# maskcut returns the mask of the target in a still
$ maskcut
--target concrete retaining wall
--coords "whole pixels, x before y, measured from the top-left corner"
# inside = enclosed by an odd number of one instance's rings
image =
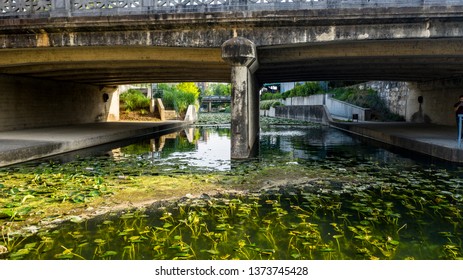
[[[325,94],[319,94],[315,95],[300,97],[293,97],[287,98],[281,102],[287,106],[291,106],[312,105],[323,105],[327,102],[325,102],[326,96]]]
[[[98,122],[107,120],[110,110],[111,104],[116,101],[112,97],[112,92],[105,90],[101,90],[96,86],[46,80],[0,75],[0,131],[40,127],[74,124]],[[107,93],[109,98],[107,102],[103,102],[103,93]]]
[[[370,109],[366,108],[359,107],[336,99],[331,98],[329,94],[319,94],[305,97],[297,97],[287,98],[281,102],[287,106],[306,106],[321,105],[325,105],[330,113],[334,117],[338,117],[347,119],[351,120],[355,113],[358,117],[358,121],[363,121],[370,120],[371,113]]]
[[[273,107],[272,107],[268,110],[260,110],[260,116],[275,117],[276,117],[276,112],[275,114],[276,109]]]
[[[275,117],[290,119],[302,120],[307,121],[321,123],[327,125],[332,121],[331,117],[325,105],[297,105],[295,106],[280,106],[275,108]]]
[[[198,112],[195,105],[189,105],[187,111],[185,115],[184,122],[191,124],[196,122],[198,119]]]
[[[356,115],[359,121],[363,121],[370,120],[371,110],[367,108],[360,107],[341,101],[331,98],[326,98],[326,106],[333,117],[340,117],[345,118],[350,120],[353,119],[353,116]]]

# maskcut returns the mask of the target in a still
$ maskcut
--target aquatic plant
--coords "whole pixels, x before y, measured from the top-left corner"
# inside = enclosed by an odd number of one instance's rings
[[[368,187],[361,192],[353,188],[349,190],[320,189],[310,185],[288,187],[249,195],[238,195],[189,199],[166,207],[131,211],[120,214],[117,218],[113,215],[105,216],[94,222],[72,223],[57,232],[52,237],[59,248],[31,251],[32,244],[39,244],[39,240],[32,238],[22,241],[30,245],[23,246],[19,245],[11,247],[13,258],[30,258],[157,259],[389,259],[406,258],[423,259],[432,258],[461,259],[461,224],[456,225],[445,223],[449,231],[440,234],[446,239],[432,241],[424,237],[423,242],[434,242],[441,250],[422,254],[420,249],[405,245],[408,235],[418,236],[415,229],[410,229],[411,219],[420,219],[436,212],[435,208],[418,213],[399,215],[392,219],[388,219],[395,204],[408,210],[399,202],[406,197],[383,193],[380,199],[375,199],[374,192],[381,192],[381,187]],[[85,229],[97,227],[91,241],[84,236]],[[430,222],[443,226],[444,221],[437,219]]]
[[[306,133],[323,134],[318,127],[297,127],[290,132],[280,127],[263,129],[262,149],[264,156],[259,160],[229,163],[230,168],[226,170],[213,170],[200,166],[194,167],[166,153],[166,161],[154,160],[143,153],[142,149],[119,149],[111,155],[89,158],[79,157],[70,162],[49,161],[0,169],[0,220],[2,224],[0,247],[8,250],[0,258],[17,259],[458,259],[462,258],[462,219],[463,198],[461,170],[418,164],[410,160],[403,160],[399,165],[393,155],[377,159],[361,153],[362,145],[356,150],[349,146],[324,149],[312,143]],[[194,190],[199,194],[212,190],[220,195],[185,196],[181,199],[157,204],[149,209],[127,209],[122,212],[110,213],[88,220],[78,215],[101,203],[119,203],[127,198],[135,199],[180,197]],[[18,232],[19,225],[32,224],[35,218],[45,223],[61,219],[70,221],[55,228],[52,224]]]

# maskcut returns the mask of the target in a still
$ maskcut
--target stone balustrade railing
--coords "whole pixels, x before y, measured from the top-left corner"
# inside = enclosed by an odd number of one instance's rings
[[[208,12],[251,10],[305,9],[332,9],[355,8],[412,7],[442,7],[463,6],[463,0],[0,0],[0,17],[22,17],[22,16],[33,17],[92,16],[131,14],[161,13]]]

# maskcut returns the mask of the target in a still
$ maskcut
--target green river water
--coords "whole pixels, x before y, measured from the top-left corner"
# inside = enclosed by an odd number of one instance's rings
[[[361,140],[334,129],[309,125],[275,124],[262,127],[259,159],[247,161],[230,161],[230,132],[228,127],[196,127],[166,139],[145,139],[120,147],[107,147],[91,155],[75,153],[62,157],[0,169],[0,181],[2,237],[0,245],[9,250],[0,256],[5,259],[287,259],[351,260],[361,259],[461,259],[463,231],[463,170],[461,166],[443,163],[411,153],[397,152]],[[187,195],[175,200],[160,200],[149,206],[109,212],[91,219],[83,219],[77,216],[57,226],[44,228],[37,227],[27,235],[19,236],[7,231],[5,226],[40,210],[33,206],[24,206],[26,201],[42,196],[55,201],[65,200],[78,205],[87,203],[96,197],[112,196],[105,183],[109,177],[122,178],[142,176],[149,178],[164,175],[173,177],[187,175],[197,179],[198,184],[209,182],[212,175],[220,177],[220,186],[253,186],[255,178],[259,178],[259,188],[223,191],[197,196]],[[92,188],[61,193],[50,190],[67,180],[67,184],[90,184]],[[79,170],[79,175],[61,178],[58,174],[66,174],[67,170]],[[29,176],[22,185],[17,182],[24,173]],[[44,182],[51,177],[57,178],[44,189]]]

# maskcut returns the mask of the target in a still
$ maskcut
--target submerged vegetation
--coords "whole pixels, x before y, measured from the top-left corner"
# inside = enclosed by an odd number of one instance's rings
[[[4,236],[5,244],[11,251],[9,258],[52,259],[326,259],[459,259],[463,257],[461,249],[461,195],[454,195],[430,186],[427,179],[400,184],[423,173],[415,170],[404,174],[393,183],[389,179],[368,185],[330,180],[314,180],[303,183],[270,188],[258,192],[223,194],[216,197],[205,195],[195,199],[186,198],[173,203],[157,203],[154,207],[123,212],[119,214],[109,214],[88,222],[74,216],[72,223],[51,231],[41,231],[35,236],[19,240]]]
[[[14,166],[0,169],[0,258],[11,259],[462,259],[463,209],[462,170],[415,162],[380,150],[379,155],[363,151],[364,146],[340,145],[328,148],[317,139],[341,139],[341,133],[332,136],[322,128],[266,118],[261,133],[261,157],[257,160],[231,162],[227,159],[214,159],[216,168],[208,162],[203,166],[191,164],[198,156],[191,153],[200,143],[214,138],[223,139],[229,136],[228,128],[199,127],[193,134],[193,143],[189,143],[184,135],[166,136],[164,145],[159,145],[160,139],[148,140],[125,147],[114,149],[102,156],[78,157],[70,161],[51,160]],[[152,146],[163,147],[162,152],[153,150]]]

